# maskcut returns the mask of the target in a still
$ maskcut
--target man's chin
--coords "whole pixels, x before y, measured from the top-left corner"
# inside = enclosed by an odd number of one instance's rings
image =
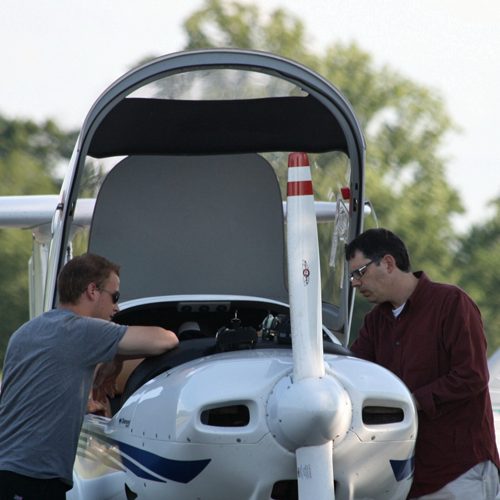
[[[376,303],[376,299],[369,293],[364,293],[362,294],[364,298],[364,299],[368,301],[370,303]]]

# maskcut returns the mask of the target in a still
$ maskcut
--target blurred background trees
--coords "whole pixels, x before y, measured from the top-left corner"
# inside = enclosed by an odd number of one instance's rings
[[[216,47],[233,47],[255,49],[276,53],[303,63],[324,76],[340,89],[353,106],[365,131],[367,143],[366,197],[374,205],[380,226],[389,228],[401,236],[407,243],[415,270],[424,269],[431,279],[457,284],[469,293],[481,309],[491,354],[500,344],[498,326],[500,311],[495,301],[500,282],[500,199],[491,202],[498,208],[493,217],[464,231],[458,231],[452,223],[454,214],[464,213],[459,195],[446,178],[447,159],[442,156],[441,148],[447,135],[457,130],[450,117],[443,99],[437,91],[410,80],[389,67],[376,67],[370,55],[355,43],[348,45],[334,43],[320,53],[311,50],[311,38],[300,19],[283,9],[278,9],[265,16],[256,5],[207,0],[203,7],[191,15],[183,25],[188,38],[185,49]],[[57,167],[61,161],[69,158],[76,138],[76,132],[61,130],[52,120],[40,125],[29,121],[10,120],[0,117],[0,195],[44,194],[55,193],[59,190]],[[0,274],[1,286],[0,361],[9,337],[18,326],[28,319],[28,265],[31,235],[24,231],[2,230],[0,234]],[[364,315],[371,306],[359,297],[356,302],[351,338],[355,337]],[[365,220],[365,228],[375,227],[374,217]]]
[[[0,116],[0,196],[11,196],[59,193],[60,185],[57,179],[57,168],[60,162],[69,160],[78,133],[62,131],[52,120],[39,125],[31,121],[10,120]],[[23,323],[29,319],[28,263],[31,255],[31,246],[32,236],[30,232],[13,229],[0,230],[0,318],[0,367],[3,366],[4,352],[11,334]]]
[[[366,196],[376,210],[379,226],[389,228],[401,236],[407,243],[415,270],[424,269],[431,279],[458,284],[471,294],[475,300],[483,296],[490,298],[493,294],[482,292],[481,284],[469,287],[469,281],[475,274],[474,267],[480,263],[462,247],[469,238],[458,233],[452,224],[453,216],[464,212],[459,195],[446,179],[446,159],[439,153],[447,134],[458,131],[449,115],[442,97],[438,92],[405,77],[389,67],[376,67],[370,55],[354,43],[349,45],[334,43],[322,53],[313,53],[310,48],[310,37],[300,19],[280,8],[264,18],[256,6],[207,0],[204,7],[188,18],[184,26],[188,36],[187,48],[226,47],[250,48],[273,52],[298,61],[312,68],[332,82],[346,97],[354,108],[366,135],[367,144],[366,163]],[[497,310],[494,301],[482,300],[482,309],[491,352],[500,342],[492,312]],[[356,302],[350,341],[355,338],[365,315],[372,306],[359,297]],[[457,263],[458,254],[462,260],[469,259],[470,279],[463,275],[463,267]],[[365,229],[375,226],[375,220],[371,217],[365,220]],[[490,230],[485,228],[485,239],[489,238]],[[471,234],[480,229],[472,227]],[[491,317],[493,321],[486,323],[486,319]],[[497,225],[500,230],[500,214]]]

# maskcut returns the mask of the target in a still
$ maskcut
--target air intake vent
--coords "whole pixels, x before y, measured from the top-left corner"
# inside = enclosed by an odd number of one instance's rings
[[[211,426],[222,427],[243,427],[248,425],[250,420],[250,415],[248,407],[244,405],[235,405],[231,406],[226,406],[203,411],[201,415],[201,420],[202,424]]]
[[[398,408],[385,407],[373,406],[368,406],[363,409],[362,415],[363,423],[369,425],[380,425],[401,422],[404,420],[404,413],[402,409]]]
[[[273,485],[273,489],[271,495],[271,500],[299,500],[298,495],[298,485],[297,480],[283,480],[277,482]],[[335,492],[337,488],[337,484],[335,481],[334,484]]]
[[[297,480],[283,480],[275,483],[271,495],[271,500],[298,500],[298,487]]]

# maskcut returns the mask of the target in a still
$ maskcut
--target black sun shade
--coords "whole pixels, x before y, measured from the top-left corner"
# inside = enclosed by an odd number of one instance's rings
[[[304,97],[283,97],[242,100],[180,100],[128,98],[122,100],[108,113],[98,127],[91,142],[88,155],[96,158],[131,155],[188,155],[227,154],[278,151],[303,151],[317,153],[338,150],[348,153],[345,135],[332,113],[311,95]]]

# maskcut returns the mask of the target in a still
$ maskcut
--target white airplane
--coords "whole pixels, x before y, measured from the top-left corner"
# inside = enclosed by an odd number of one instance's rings
[[[102,94],[90,111],[83,126],[59,196],[6,197],[0,200],[0,227],[23,228],[33,231],[33,254],[30,264],[31,317],[57,306],[56,275],[71,256],[90,250],[122,264],[120,310],[114,321],[123,324],[159,325],[176,331],[181,341],[175,350],[143,361],[129,376],[109,418],[86,415],[74,469],[74,485],[67,500],[234,499],[260,500],[405,499],[412,482],[417,421],[411,394],[397,377],[377,365],[355,358],[347,348],[354,296],[344,258],[344,244],[360,233],[369,207],[364,197],[364,136],[351,105],[329,81],[302,65],[274,54],[245,50],[223,49],[178,53],[159,58],[123,76]]]

